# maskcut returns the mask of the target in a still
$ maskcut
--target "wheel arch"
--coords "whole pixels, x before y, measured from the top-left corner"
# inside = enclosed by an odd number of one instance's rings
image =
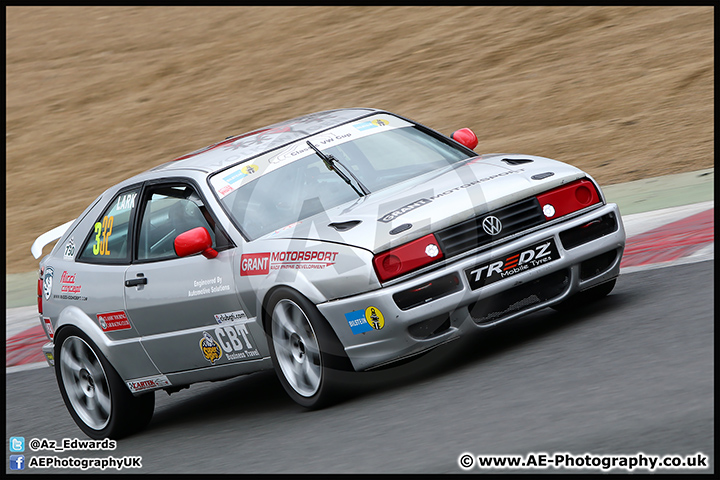
[[[128,340],[116,341],[109,339],[97,323],[78,307],[74,306],[68,306],[60,313],[54,335],[55,340],[69,327],[75,327],[85,334],[96,346],[120,376],[124,382],[131,379],[160,374],[161,373],[150,359],[142,345],[139,338]]]
[[[60,313],[54,335],[55,338],[59,337],[61,332],[65,330],[68,326],[73,326],[77,328],[87,335],[100,350],[105,357],[109,359],[109,340],[104,334],[98,324],[91,319],[87,314],[79,308],[74,306],[69,306],[64,309]]]
[[[268,288],[262,296],[258,296],[258,302],[257,309],[260,320],[260,325],[265,333],[266,337],[268,336],[268,322],[270,318],[268,310],[269,301],[275,292],[281,289],[287,289],[291,290],[307,299],[315,305],[328,301],[317,288],[303,276],[299,275],[296,281],[293,285],[285,284],[275,284]],[[327,320],[323,315],[323,319]]]
[[[76,424],[85,434],[94,439],[112,438],[119,439],[143,429],[147,426],[153,414],[155,401],[154,391],[146,392],[136,395],[128,387],[127,383],[120,375],[114,366],[91,337],[77,325],[66,323],[56,338],[63,340],[55,345],[56,350],[55,375],[65,406]],[[81,365],[77,367],[74,361],[68,368],[64,368],[63,356],[69,353],[64,351],[65,339],[82,342],[87,349],[81,348]],[[76,399],[78,391],[86,395],[86,401]],[[105,385],[96,391],[95,385]],[[90,376],[90,381],[79,380]],[[78,376],[81,371],[85,371],[82,377]],[[95,421],[103,423],[96,425]]]

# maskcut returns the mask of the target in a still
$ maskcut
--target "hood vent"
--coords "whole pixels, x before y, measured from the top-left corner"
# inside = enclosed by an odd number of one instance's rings
[[[413,224],[407,223],[406,223],[396,227],[388,232],[392,235],[395,235],[407,230],[411,228]]]
[[[502,161],[509,165],[515,166],[516,165],[520,165],[533,162],[533,160],[529,159],[502,159]]]
[[[549,177],[554,175],[554,173],[552,172],[546,172],[538,174],[532,176],[531,178],[534,180],[541,180]]]
[[[362,222],[359,220],[355,220],[351,221],[334,223],[330,223],[328,226],[333,228],[340,232],[344,232],[349,230],[353,228]]]

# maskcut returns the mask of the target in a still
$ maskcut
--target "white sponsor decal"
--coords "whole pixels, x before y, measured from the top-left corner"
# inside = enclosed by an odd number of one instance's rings
[[[237,320],[243,320],[248,319],[244,311],[240,310],[240,311],[229,312],[225,313],[215,314],[214,317],[218,324],[228,323]]]
[[[160,388],[168,386],[171,386],[171,383],[165,375],[158,376],[153,376],[130,380],[126,382],[131,391],[138,392],[147,390]]]
[[[118,213],[128,209],[134,208],[135,204],[135,199],[138,193],[130,193],[118,197],[116,207],[115,209]]]
[[[230,291],[230,284],[224,284],[222,277],[217,276],[208,279],[194,280],[193,283],[194,290],[188,290],[188,297],[198,296]]]
[[[226,356],[227,360],[242,360],[256,358],[260,358],[260,354],[255,346],[255,342],[245,323],[233,325],[222,326],[215,329],[215,335]]]

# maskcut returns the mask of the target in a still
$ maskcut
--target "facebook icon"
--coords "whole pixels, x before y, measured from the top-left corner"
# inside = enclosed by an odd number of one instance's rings
[[[24,470],[25,466],[25,456],[23,455],[10,455],[10,469],[13,470]]]

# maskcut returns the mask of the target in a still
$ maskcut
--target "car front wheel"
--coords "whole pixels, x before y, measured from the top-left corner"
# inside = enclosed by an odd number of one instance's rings
[[[335,400],[340,392],[337,376],[343,371],[351,370],[350,364],[339,341],[330,327],[314,305],[304,297],[290,289],[282,288],[273,293],[268,303],[268,320],[267,331],[270,336],[269,344],[275,370],[286,392],[297,403],[308,408],[320,408]]]
[[[90,437],[94,439],[112,438],[118,439],[136,432],[145,427],[150,421],[154,408],[154,391],[137,396],[133,395],[117,373],[97,347],[83,332],[74,327],[66,327],[56,336],[55,351],[55,371],[58,384],[65,404],[75,423]]]

